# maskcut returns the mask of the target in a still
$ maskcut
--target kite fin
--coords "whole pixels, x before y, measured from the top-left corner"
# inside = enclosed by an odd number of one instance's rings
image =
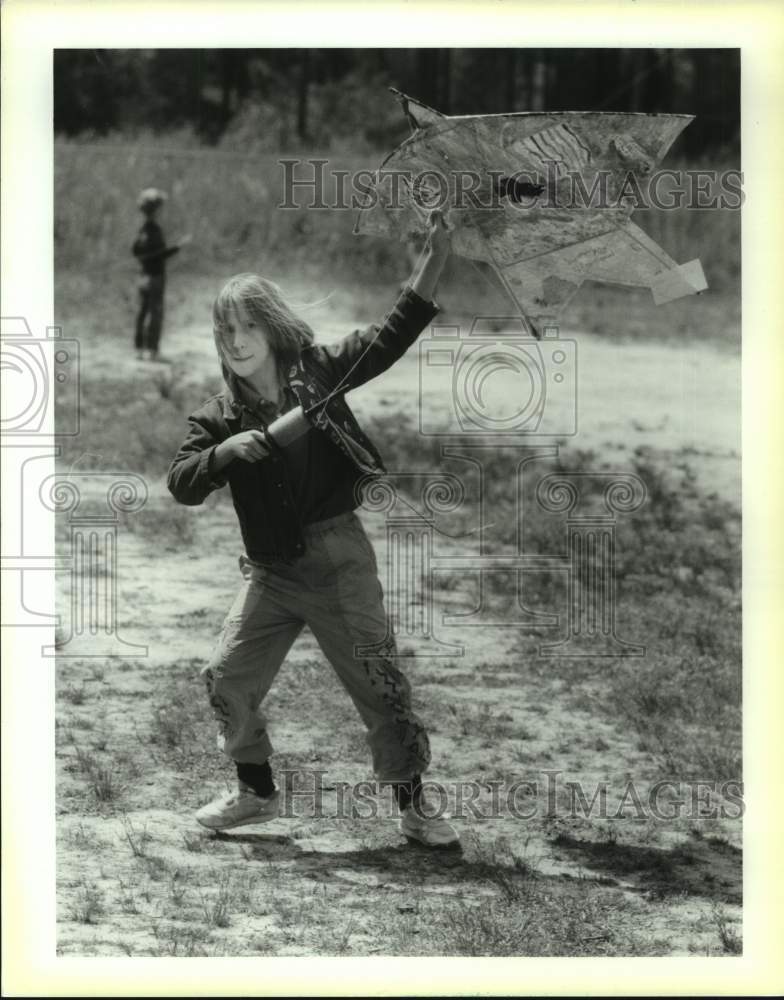
[[[389,89],[398,99],[413,131],[424,128],[430,125],[443,120],[446,116],[425,104],[399,91],[391,86]]]
[[[502,268],[494,264],[493,268],[510,296],[513,300],[536,338],[541,340],[541,334],[545,327],[555,325],[559,313],[577,293],[582,282],[581,278],[571,274],[568,279],[552,274],[538,274],[523,263],[518,263]]]
[[[650,288],[656,305],[705,290],[707,284],[700,262],[696,259],[680,266],[641,229],[632,222],[625,222],[610,231],[555,250],[524,263],[535,274],[542,276],[549,274],[573,280],[577,274],[583,279],[627,286]]]
[[[650,286],[655,304],[659,305],[686,296],[699,293],[707,288],[707,282],[699,259],[695,259],[660,274]]]

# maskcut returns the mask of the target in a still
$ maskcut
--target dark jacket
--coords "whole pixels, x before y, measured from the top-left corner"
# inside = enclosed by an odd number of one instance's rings
[[[165,260],[180,250],[178,246],[167,247],[160,224],[148,218],[141,227],[132,247],[133,254],[139,261],[145,275],[163,276],[165,272]]]
[[[168,470],[167,485],[174,498],[183,504],[198,505],[215,489],[229,483],[248,557],[256,562],[291,561],[304,551],[302,528],[287,479],[282,457],[273,450],[266,459],[251,464],[237,459],[217,473],[213,469],[215,448],[222,441],[244,429],[263,428],[264,420],[246,406],[228,384],[225,391],[209,399],[189,419],[191,429]],[[342,391],[312,418],[312,424],[351,460],[341,464],[340,476],[350,476],[353,485],[366,474],[379,475],[386,471],[381,457],[372,441],[361,430],[342,393],[363,384],[386,370],[403,355],[439,310],[407,287],[381,326],[375,325],[351,334],[333,345],[312,344],[302,350],[297,363],[288,371],[288,382],[303,409],[325,398],[339,383]]]

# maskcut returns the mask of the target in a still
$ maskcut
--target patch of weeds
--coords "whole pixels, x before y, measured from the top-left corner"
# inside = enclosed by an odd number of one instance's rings
[[[513,759],[516,763],[525,764],[530,764],[539,758],[539,755],[531,751],[530,749],[523,746],[513,746],[511,754]]]
[[[615,846],[618,842],[618,828],[614,825],[612,821],[608,821],[602,832],[604,836],[604,842],[610,846]]]
[[[184,881],[185,873],[182,869],[178,868],[170,873],[169,882],[169,898],[176,908],[179,909],[188,893],[188,888]]]
[[[131,914],[136,914],[140,913],[135,894],[135,888],[132,882],[127,882],[118,876],[117,880],[119,891],[120,907],[124,913]]]
[[[566,956],[622,954],[629,955],[660,953],[661,944],[649,940],[648,936],[632,936],[621,894],[605,888],[593,891],[587,887],[576,893],[572,887],[553,888],[530,881],[516,883],[513,895],[503,894],[500,898],[478,901],[467,895],[424,914],[422,923],[427,923],[427,953],[472,956]]]
[[[157,957],[169,956],[174,957],[203,957],[210,954],[206,947],[212,935],[208,928],[197,925],[184,926],[174,923],[153,924],[152,931],[156,941],[156,946],[151,953]]]
[[[718,904],[714,904],[711,909],[712,922],[716,927],[724,954],[739,955],[743,954],[742,936],[730,921],[726,913]]]
[[[219,879],[216,891],[208,895],[202,892],[201,896],[202,902],[202,909],[208,926],[223,928],[228,927],[231,922],[231,906],[233,898],[231,873],[226,873]]]
[[[77,706],[84,705],[87,695],[84,685],[80,687],[69,686],[61,690],[60,697],[71,704]]]
[[[84,715],[82,716],[78,716],[70,721],[70,726],[75,729],[88,732],[94,730],[96,725],[95,721],[88,716]]]
[[[288,898],[278,892],[270,901],[289,942],[301,943],[304,939],[307,927],[309,911],[311,907],[305,898]]]
[[[474,736],[482,740],[484,744],[493,745],[496,741],[509,738],[514,730],[514,719],[509,713],[496,710],[488,704],[483,704],[478,706],[471,705],[455,706],[449,706],[450,710],[456,721],[458,732],[465,737]]]
[[[206,842],[204,836],[200,835],[195,835],[187,833],[183,833],[182,836],[183,842],[186,850],[192,853],[203,853],[206,848]]]
[[[357,931],[357,927],[353,918],[349,918],[337,932],[334,941],[334,946],[335,954],[344,954],[348,952],[351,935]]]
[[[115,769],[111,765],[107,766],[101,764],[92,757],[91,753],[85,750],[73,741],[75,757],[78,768],[86,780],[90,791],[97,802],[103,804],[107,804],[115,801],[122,795],[123,787],[118,780]]]
[[[481,840],[475,832],[471,831],[463,840],[471,842],[471,850],[474,871],[499,890],[503,897],[508,900],[514,900],[520,895],[526,882],[534,878],[536,871],[536,862],[527,855],[530,839],[525,840],[522,852],[515,851],[508,837],[501,835],[489,841]]]
[[[149,854],[140,859],[149,878],[157,882],[163,879],[168,869],[168,865],[166,859],[159,855],[149,855]]]
[[[484,901],[474,905],[462,899],[458,904],[448,907],[433,929],[434,936],[444,942],[445,953],[458,954],[468,956],[505,956],[522,954],[535,918],[524,905],[517,907]],[[445,939],[452,939],[452,946],[448,945]],[[523,905],[523,900],[518,898],[517,903]]]
[[[80,850],[95,850],[101,841],[93,830],[86,830],[82,822],[75,827],[70,829],[67,836],[72,846]]]
[[[196,748],[203,742],[203,731],[210,730],[212,721],[209,715],[209,704],[203,694],[197,670],[192,670],[187,680],[173,679],[159,695],[153,708],[151,732],[139,737],[176,758],[178,767],[184,767],[187,759],[188,770],[192,769],[192,758]]]
[[[95,883],[86,883],[78,889],[75,901],[69,907],[72,919],[80,923],[95,924],[105,911],[102,893]]]
[[[141,858],[146,858],[148,854],[147,850],[152,838],[148,832],[146,823],[142,829],[137,829],[126,814],[121,819],[124,836],[129,846],[134,857]]]
[[[158,706],[154,713],[152,740],[166,747],[179,749],[185,741],[185,735],[192,727],[192,720],[185,706],[181,703],[174,702]]]
[[[252,877],[247,879],[244,884],[236,886],[234,890],[234,894],[235,906],[246,913],[256,912],[258,904],[257,897],[257,886],[254,878]]]

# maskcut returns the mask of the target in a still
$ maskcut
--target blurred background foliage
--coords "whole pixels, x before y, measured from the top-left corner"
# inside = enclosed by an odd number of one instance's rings
[[[739,150],[739,50],[735,49],[256,49],[56,50],[54,61],[54,131],[68,135],[189,127],[201,141],[228,147],[280,151],[307,143],[326,149],[349,142],[353,150],[385,148],[406,136],[408,128],[384,88],[394,86],[449,115],[547,110],[598,110],[687,113],[697,116],[679,146],[688,155],[709,149],[737,157]]]
[[[740,60],[738,50],[566,49],[250,49],[56,50],[54,60],[55,264],[59,274],[69,273],[76,301],[107,282],[118,296],[137,269],[129,250],[139,223],[135,197],[144,186],[162,186],[170,195],[162,220],[169,241],[191,231],[195,242],[171,262],[180,282],[214,283],[234,271],[260,270],[284,284],[292,274],[318,288],[323,280],[362,289],[376,288],[386,302],[389,287],[405,280],[412,262],[404,247],[386,239],[353,236],[354,210],[281,211],[286,192],[280,158],[327,158],[325,200],[333,205],[338,194],[330,179],[336,171],[376,170],[385,155],[410,133],[390,85],[447,113],[458,114],[558,109],[690,113],[697,117],[675,142],[663,165],[677,168],[738,169],[740,165]],[[653,308],[648,291],[597,286],[578,297],[565,320],[599,332],[619,326],[659,337],[697,325],[700,333],[736,342],[739,328],[740,212],[680,208],[672,211],[638,210],[634,219],[678,261],[701,257],[712,295],[700,298],[698,319],[692,301],[673,311]],[[468,262],[452,257],[444,277],[445,302],[457,311],[509,307],[496,282]],[[302,188],[294,194],[299,205],[310,195]],[[303,163],[296,177],[312,177]]]

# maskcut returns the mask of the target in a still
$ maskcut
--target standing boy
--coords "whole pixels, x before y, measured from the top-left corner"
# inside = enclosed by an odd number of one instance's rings
[[[158,217],[167,194],[157,188],[148,188],[142,191],[138,199],[138,205],[144,216],[144,220],[131,250],[141,264],[142,272],[138,285],[139,303],[135,326],[135,346],[137,359],[143,360],[145,349],[149,351],[150,360],[157,360],[163,317],[165,282],[165,261],[190,240],[190,236],[183,237],[178,244],[167,247]]]

